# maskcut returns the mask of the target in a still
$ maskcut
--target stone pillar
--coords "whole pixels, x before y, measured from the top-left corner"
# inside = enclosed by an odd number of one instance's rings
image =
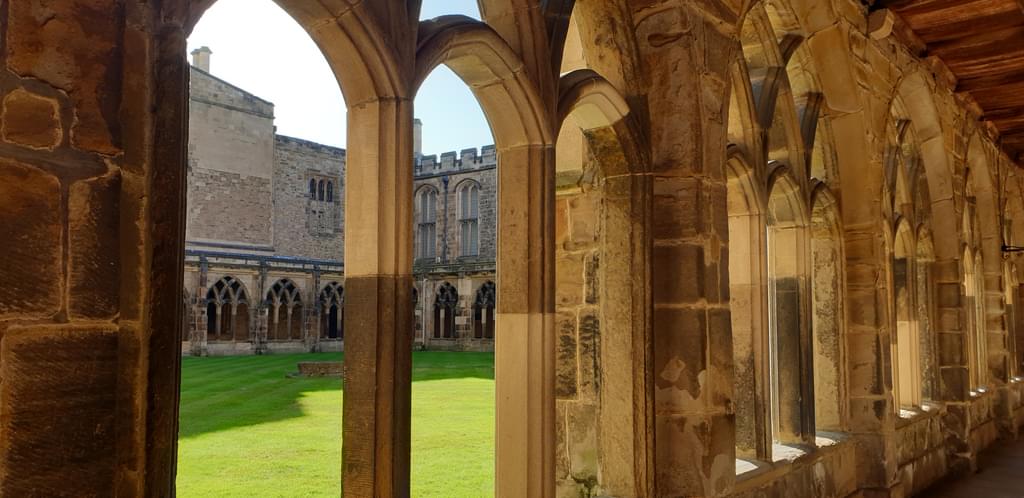
[[[185,39],[179,28],[159,29],[150,3],[72,0],[56,3],[0,0],[0,231],[8,240],[0,250],[0,271],[7,283],[0,292],[0,472],[0,496],[65,495],[73,484],[75,493],[88,495],[171,496],[177,436],[177,383],[181,345],[186,86]]]
[[[497,297],[495,342],[496,414],[496,497],[552,497],[554,484],[555,410],[554,273],[554,151],[551,145],[522,145],[498,150],[498,217],[500,228],[497,243]]]
[[[640,56],[650,88],[645,91],[649,119],[654,217],[652,227],[653,368],[648,372],[654,399],[654,496],[714,496],[726,493],[734,481],[735,431],[732,407],[732,349],[728,300],[726,187],[724,177],[728,91],[728,67],[737,47],[732,30],[737,18],[712,19],[710,12],[723,12],[720,6],[703,8],[686,2],[665,2],[661,8],[634,12]],[[680,73],[679,67],[691,68]]]
[[[938,397],[944,402],[946,409],[943,422],[950,458],[949,463],[952,472],[966,472],[973,466],[970,445],[970,389],[969,359],[967,354],[968,312],[969,300],[964,296],[963,273],[960,260],[955,259],[944,259],[933,264],[936,292],[936,316],[938,383]]]
[[[345,199],[346,220],[345,231],[345,380],[343,426],[343,491],[346,496],[409,496],[411,347],[412,227],[412,102],[403,97],[358,103],[349,108],[349,145],[345,183],[348,189]]]

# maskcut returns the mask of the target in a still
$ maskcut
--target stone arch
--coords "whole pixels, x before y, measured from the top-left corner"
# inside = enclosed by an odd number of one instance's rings
[[[559,356],[559,369],[578,371],[572,378],[558,383],[558,410],[593,411],[596,415],[595,424],[572,421],[559,425],[559,439],[567,441],[565,450],[571,454],[595,454],[598,464],[575,474],[562,459],[556,469],[558,489],[574,488],[584,493],[583,481],[595,481],[605,495],[648,495],[642,491],[647,485],[638,469],[644,468],[649,460],[647,449],[637,443],[648,435],[649,418],[630,409],[645,399],[643,368],[649,346],[648,290],[645,285],[647,256],[640,247],[645,231],[642,221],[647,214],[642,201],[627,193],[650,190],[646,153],[627,102],[609,82],[592,69],[578,69],[564,74],[559,83],[558,119],[560,126],[556,149],[556,219],[569,230],[557,230],[555,245],[555,292],[560,344],[572,339],[577,345],[576,351]],[[630,402],[600,403],[598,399],[634,400]],[[597,353],[588,358],[587,349]],[[596,432],[596,439],[584,435]]]
[[[741,59],[737,59],[730,69],[730,80],[731,88],[727,132],[730,145],[739,147],[748,153],[759,149],[758,141],[760,137],[757,131],[756,114],[753,91],[749,83],[750,79],[746,66]]]
[[[956,219],[956,211],[954,203],[953,174],[947,155],[941,121],[934,103],[927,78],[918,68],[910,71],[898,83],[894,96],[890,114],[899,118],[909,119],[915,132],[917,146],[921,154],[922,165],[925,169],[931,201],[931,216],[936,219]],[[955,230],[936,232],[934,241],[937,259],[944,260],[958,258],[958,234]]]
[[[523,62],[497,32],[486,24],[461,16],[448,16],[420,23],[416,55],[415,89],[438,64],[445,64],[468,85],[477,98],[494,134],[498,156],[498,215],[497,282],[497,303],[495,357],[496,392],[496,495],[553,494],[555,437],[554,356],[544,352],[555,351],[553,321],[554,295],[547,290],[554,279],[553,253],[545,250],[543,241],[554,236],[550,215],[553,211],[554,192],[546,182],[554,159],[553,117],[541,98],[542,89],[535,87]],[[481,5],[485,18],[494,13]]]
[[[205,302],[207,309],[207,340],[216,342],[245,341],[250,339],[249,300],[247,291],[243,283],[231,276],[224,276],[217,281],[208,290]]]
[[[300,289],[291,279],[281,278],[268,289],[264,303],[267,310],[267,339],[279,341],[286,340],[299,340],[303,339],[304,321],[303,306]]]
[[[407,89],[402,87],[403,81],[397,55],[387,44],[381,44],[376,41],[387,38],[381,30],[376,18],[365,5],[357,5],[341,10],[320,2],[312,3],[305,0],[274,0],[278,5],[305,29],[323,53],[333,71],[348,105],[373,101],[379,98],[407,95]],[[205,13],[217,0],[192,0],[186,10],[180,13],[186,37]]]
[[[473,307],[473,327],[474,333],[473,337],[477,339],[494,339],[495,325],[496,286],[491,280],[481,285],[477,292]]]
[[[810,230],[812,279],[811,284],[811,326],[813,341],[813,368],[815,403],[815,430],[840,431],[845,427],[845,349],[844,345],[845,309],[842,230],[836,199],[826,185],[820,183],[812,193]]]
[[[333,281],[326,284],[319,293],[319,303],[322,316],[320,318],[320,339],[335,339],[344,340],[344,311],[345,289],[340,283]]]
[[[459,295],[454,286],[447,282],[443,282],[438,288],[436,292],[433,306],[434,316],[434,322],[433,339],[457,339],[458,335],[455,327],[458,310]]]

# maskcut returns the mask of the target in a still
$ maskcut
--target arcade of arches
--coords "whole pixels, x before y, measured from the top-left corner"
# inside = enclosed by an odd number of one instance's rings
[[[473,304],[481,323],[471,333],[495,339],[496,403],[495,495],[502,497],[605,496],[912,496],[943,477],[973,471],[979,453],[999,439],[1016,439],[1024,417],[1019,257],[1002,246],[1024,245],[1020,39],[1024,14],[1018,1],[911,2],[902,0],[480,0],[483,23],[456,15],[418,22],[418,0],[276,0],[308,31],[332,66],[349,107],[344,288],[301,297],[285,279],[264,295],[251,295],[233,278],[210,281],[207,333],[225,338],[244,328],[245,308],[260,300],[273,304],[274,337],[297,335],[295,315],[317,298],[343,318],[346,354],[342,478],[346,497],[409,496],[413,237],[413,101],[418,84],[439,64],[446,64],[472,88],[490,122],[498,155],[496,280]],[[0,0],[0,234],[0,470],[0,495],[173,496],[182,323],[188,76],[184,39],[212,0]],[[450,334],[446,294],[432,334]],[[949,47],[976,34],[963,53]]]

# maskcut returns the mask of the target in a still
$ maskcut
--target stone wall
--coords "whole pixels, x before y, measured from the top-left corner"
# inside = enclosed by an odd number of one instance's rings
[[[272,193],[274,172],[274,144],[273,105],[193,67],[191,73],[189,117],[189,159],[187,240],[252,245],[270,247],[273,243],[273,223],[274,209]]]
[[[272,207],[274,220],[275,250],[277,254],[312,259],[344,261],[344,210],[345,195],[344,180],[345,150],[299,139],[277,135],[275,143],[274,154],[274,203]],[[314,200],[309,196],[309,183],[310,179],[329,181],[334,187],[331,202]]]

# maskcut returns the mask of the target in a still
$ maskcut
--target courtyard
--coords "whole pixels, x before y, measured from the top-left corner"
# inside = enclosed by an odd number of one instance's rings
[[[342,435],[342,388],[340,379],[290,377],[299,361],[337,361],[343,357],[341,353],[183,358],[177,484],[179,497],[336,496],[340,495]],[[494,356],[490,353],[415,352],[413,356],[412,417],[412,495],[419,497],[479,497],[493,494],[494,468]]]

